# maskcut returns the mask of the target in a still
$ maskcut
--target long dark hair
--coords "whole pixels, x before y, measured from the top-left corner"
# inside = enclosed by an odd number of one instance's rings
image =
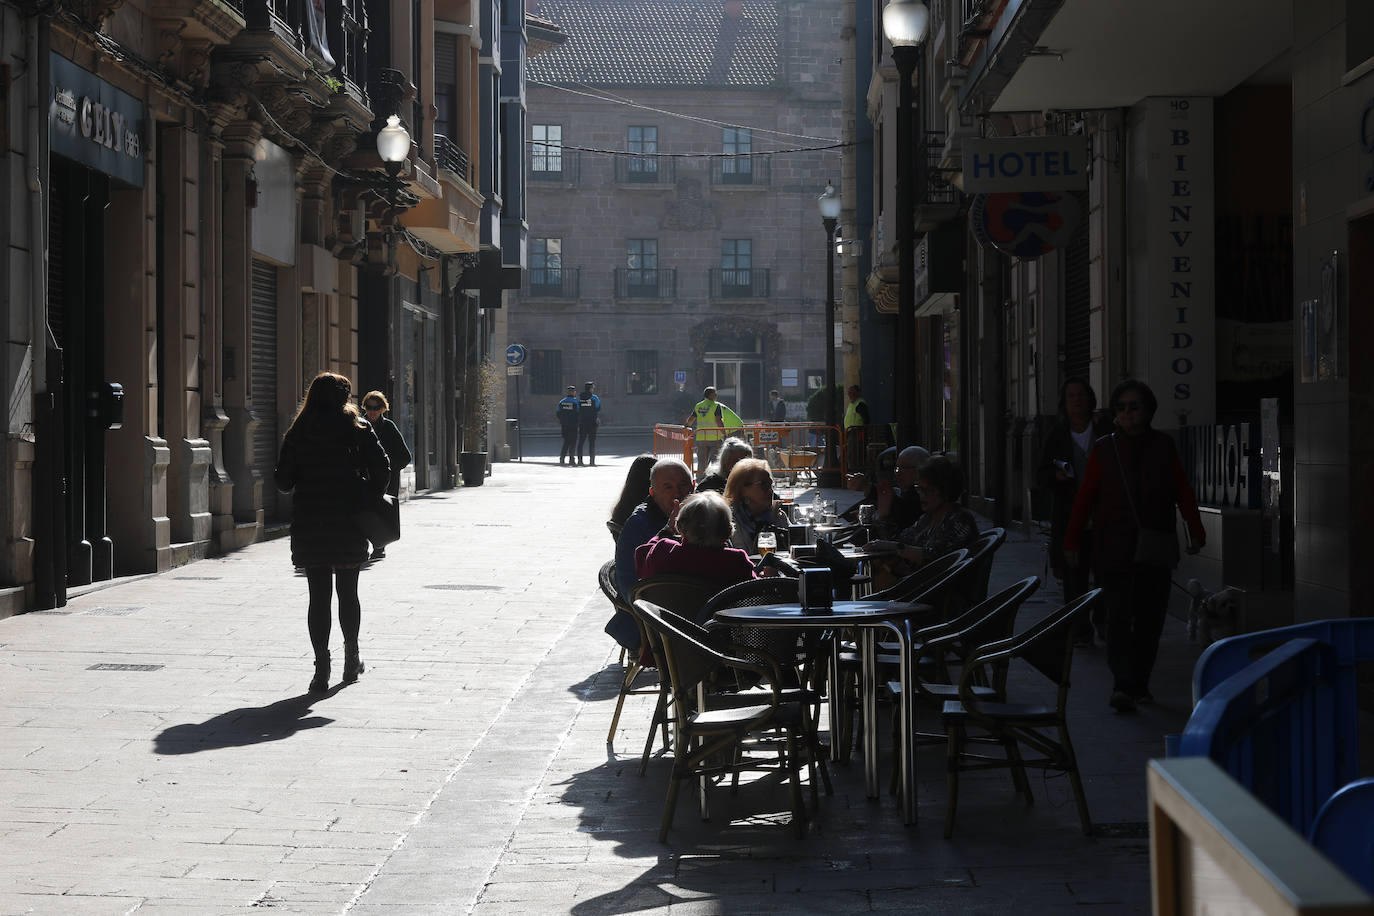
[[[653,454],[642,454],[634,459],[627,474],[621,493],[611,512],[610,520],[618,524],[623,524],[636,507],[648,499],[651,479],[651,471],[657,459]]]
[[[351,383],[347,377],[330,371],[321,371],[310,383],[306,396],[290,426],[289,433],[300,427],[335,418],[347,420],[351,425],[362,426],[365,422],[360,418],[357,407],[351,400]]]

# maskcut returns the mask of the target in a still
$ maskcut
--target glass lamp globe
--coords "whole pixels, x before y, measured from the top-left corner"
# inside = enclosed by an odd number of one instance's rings
[[[835,219],[839,217],[842,206],[842,201],[833,185],[829,183],[818,198],[818,206],[823,219]]]
[[[384,162],[394,165],[398,165],[406,160],[409,154],[411,143],[411,138],[405,127],[401,125],[398,115],[389,115],[385,126],[378,132],[376,144],[378,153]]]
[[[919,0],[889,0],[882,12],[882,27],[884,35],[894,47],[909,47],[918,45],[925,40],[929,25],[930,14],[925,4]]]

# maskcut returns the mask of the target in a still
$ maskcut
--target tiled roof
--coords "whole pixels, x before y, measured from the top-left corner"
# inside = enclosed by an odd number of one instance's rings
[[[569,37],[562,45],[528,62],[530,79],[562,85],[640,86],[705,86],[772,87],[778,80],[778,29],[776,0],[538,0],[537,15],[558,25]]]

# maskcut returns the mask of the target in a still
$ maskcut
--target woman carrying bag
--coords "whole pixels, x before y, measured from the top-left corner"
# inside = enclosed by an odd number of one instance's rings
[[[361,610],[358,594],[359,570],[368,557],[368,540],[353,520],[366,487],[380,495],[387,484],[389,467],[386,454],[370,423],[360,417],[350,398],[351,384],[345,376],[322,371],[311,383],[304,401],[284,438],[274,478],[280,491],[292,493],[291,551],[293,565],[305,570],[309,590],[308,627],[315,660],[315,673],[308,687],[312,694],[327,691],[331,672],[329,649],[332,593],[337,592],[339,623],[345,645],[344,684],[355,682],[364,669],[358,646]]]
[[[1065,562],[1077,566],[1084,528],[1091,520],[1092,562],[1096,583],[1105,590],[1107,660],[1115,683],[1108,703],[1119,712],[1133,711],[1137,703],[1153,701],[1148,687],[1167,610],[1172,569],[1179,563],[1175,510],[1181,512],[1189,531],[1189,554],[1197,553],[1206,541],[1195,497],[1171,437],[1150,427],[1158,402],[1146,383],[1128,378],[1113,389],[1110,405],[1115,415],[1117,432],[1098,441],[1090,454],[1064,538]]]

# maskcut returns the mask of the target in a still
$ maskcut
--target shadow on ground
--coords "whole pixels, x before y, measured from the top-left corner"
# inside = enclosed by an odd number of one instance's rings
[[[201,723],[188,723],[171,726],[159,733],[154,740],[154,754],[175,755],[245,746],[288,738],[302,730],[317,728],[333,723],[333,719],[321,716],[307,716],[318,697],[308,693],[259,707],[243,707],[221,713]],[[342,688],[336,687],[323,696],[331,696]]]

